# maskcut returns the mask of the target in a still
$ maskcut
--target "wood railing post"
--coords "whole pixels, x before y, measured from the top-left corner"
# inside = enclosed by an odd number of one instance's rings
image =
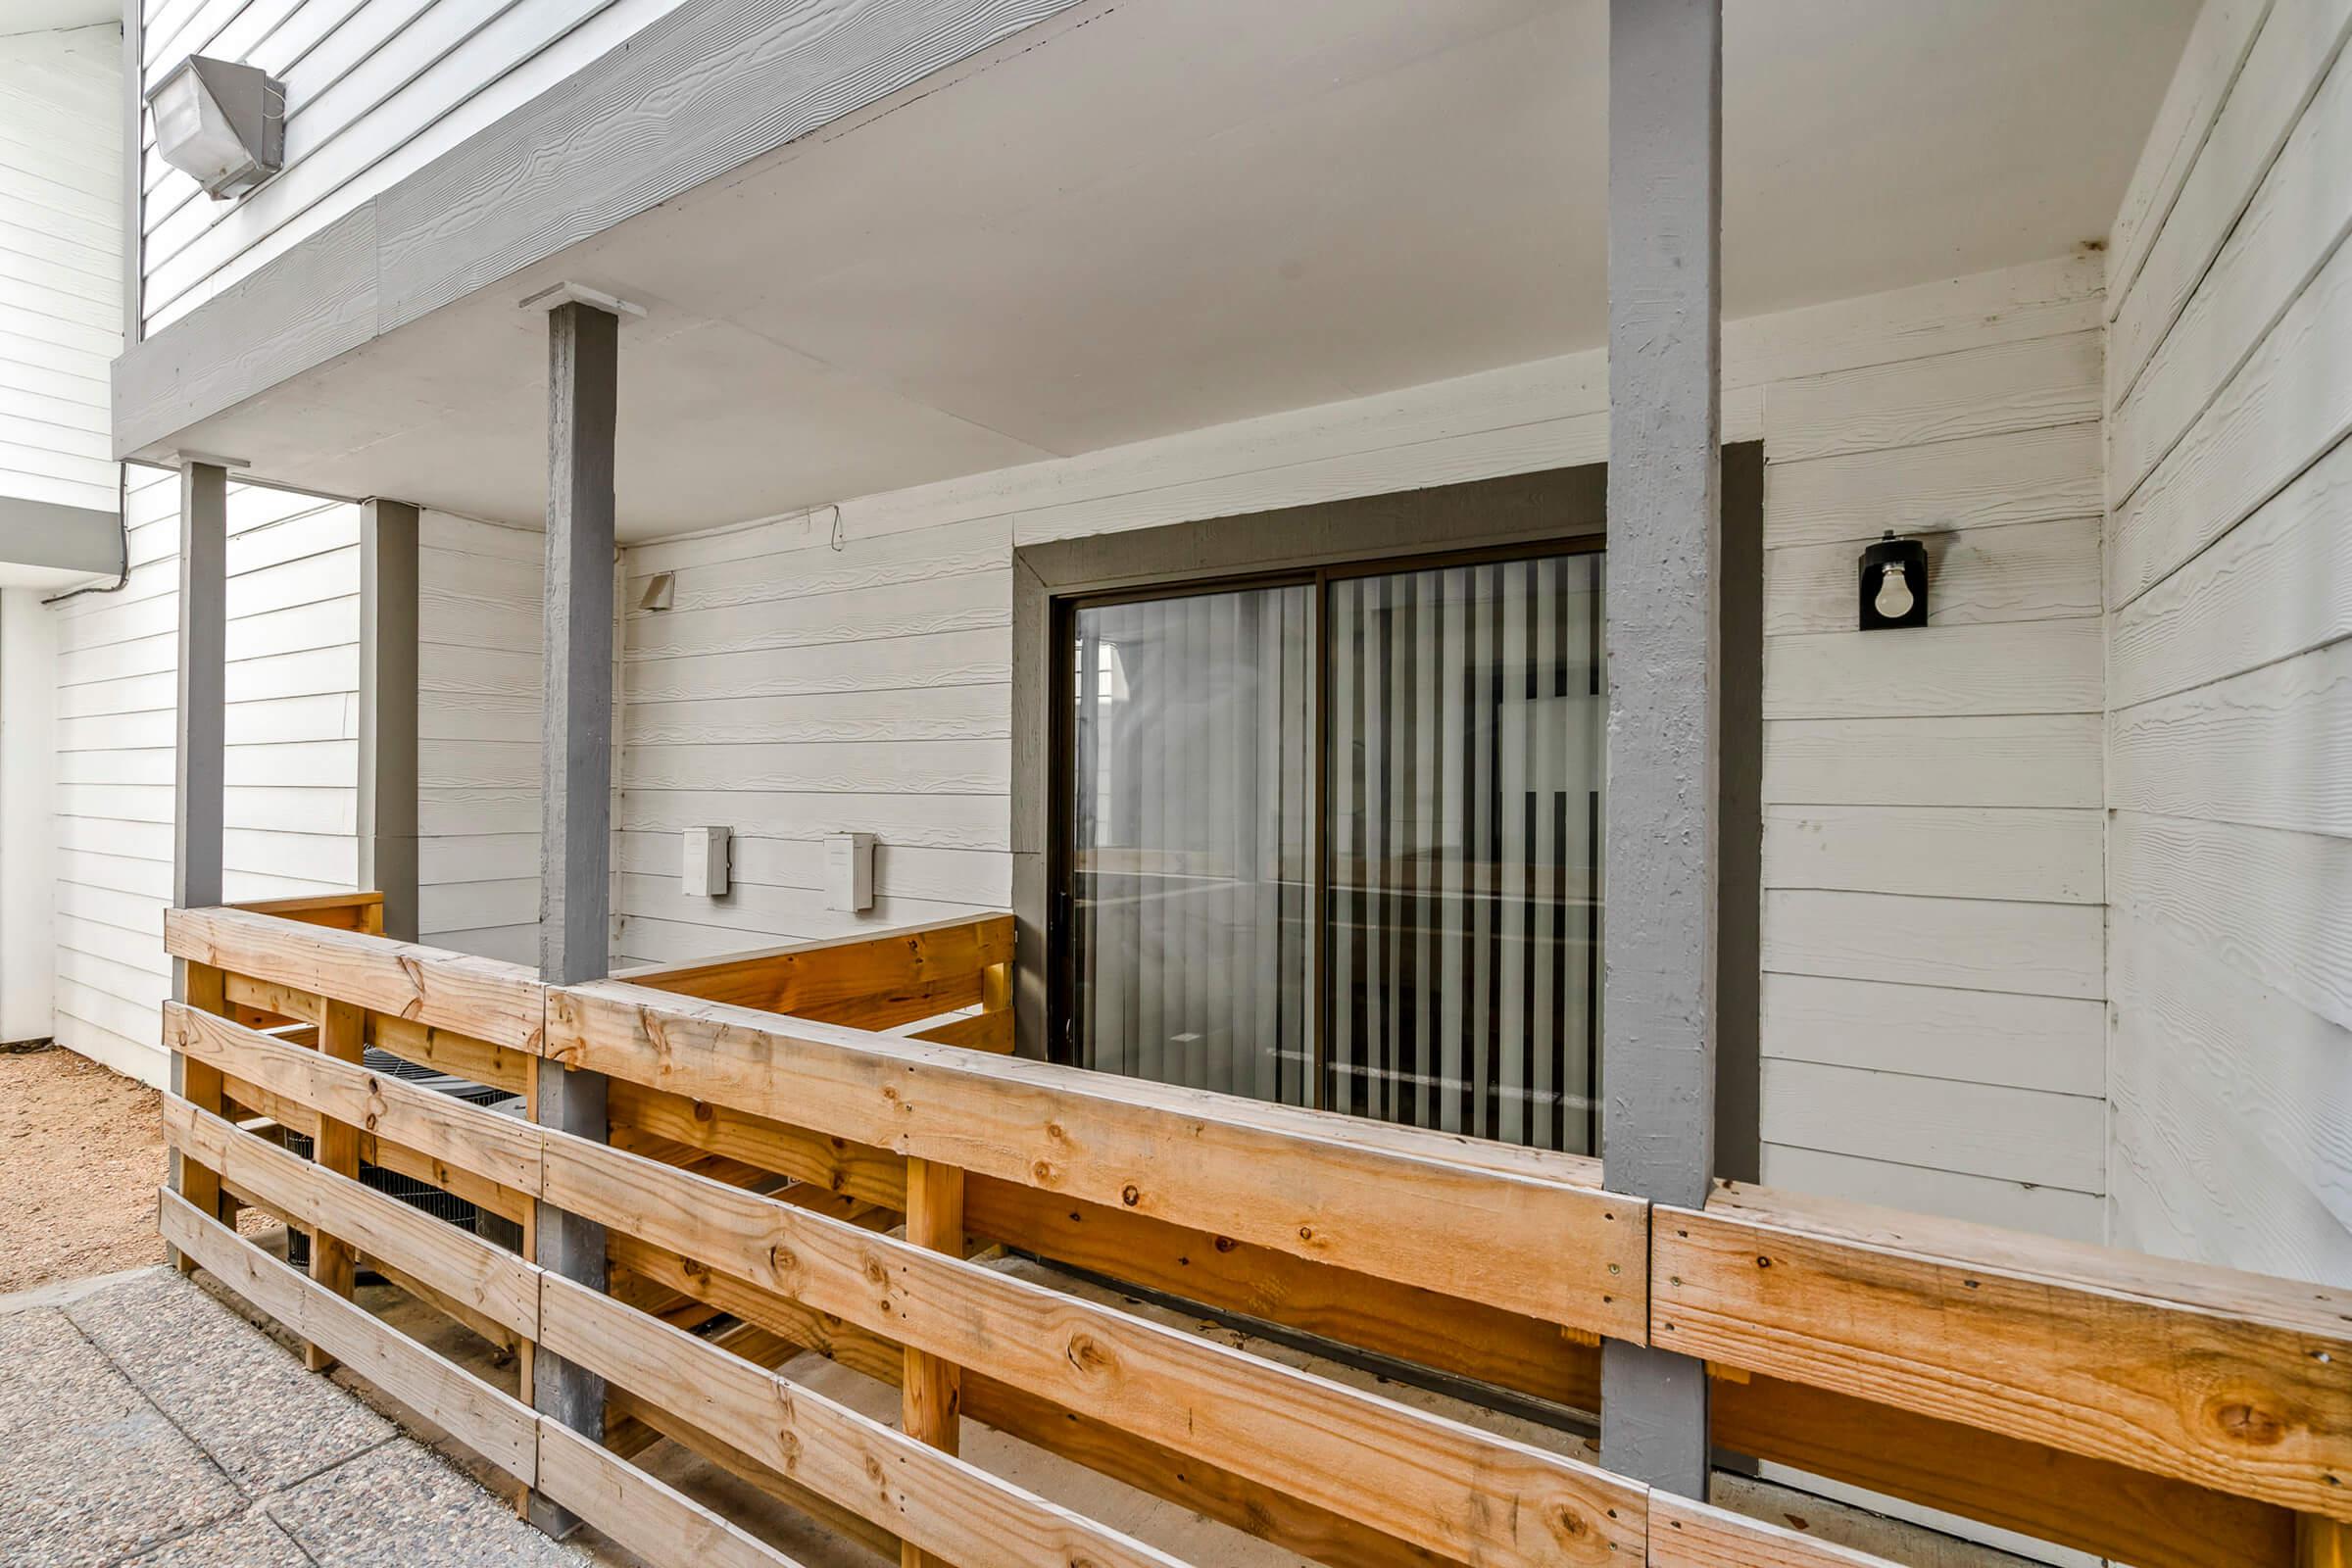
[[[323,1055],[357,1065],[365,1058],[365,1009],[321,993],[317,1047]],[[311,1278],[339,1297],[349,1298],[354,1291],[357,1256],[350,1243],[320,1228],[313,1233],[310,1265]],[[314,1158],[322,1168],[356,1180],[359,1174],[360,1129],[352,1124],[321,1113],[314,1143]],[[309,1370],[323,1371],[334,1365],[334,1357],[317,1345],[305,1343],[304,1359]]]
[[[171,1076],[177,1094],[200,1108],[219,1114],[223,1107],[223,1076],[219,1066],[172,1052]],[[222,1210],[223,1198],[219,1174],[174,1152],[170,1158],[170,1186],[205,1216],[219,1219]],[[180,998],[193,1009],[225,1015],[225,973],[217,967],[191,962],[181,963]],[[176,1249],[168,1249],[172,1263],[183,1274],[194,1272],[195,1261]]]
[[[902,1427],[906,1435],[952,1454],[957,1453],[960,1401],[960,1368],[934,1355],[908,1348],[904,1351]],[[964,1172],[960,1167],[910,1156],[906,1162],[906,1241],[961,1258],[964,1239]],[[945,1568],[943,1560],[909,1544],[902,1544],[902,1568]]]
[[[2352,1568],[2352,1527],[2337,1521],[2314,1515],[2298,1515],[2297,1519],[2295,1568]]]

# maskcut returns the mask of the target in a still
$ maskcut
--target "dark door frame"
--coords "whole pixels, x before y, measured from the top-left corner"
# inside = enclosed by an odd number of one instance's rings
[[[1048,1055],[1051,976],[1062,930],[1056,891],[1067,878],[1054,803],[1066,788],[1064,734],[1068,720],[1056,696],[1064,663],[1055,639],[1072,602],[1170,586],[1240,587],[1250,580],[1319,576],[1322,568],[1376,563],[1401,569],[1456,555],[1606,545],[1606,465],[1586,466],[1018,547],[1013,551],[1011,831],[1013,907],[1018,934],[1015,991],[1016,1034],[1021,1054]],[[1718,785],[1727,821],[1752,825],[1722,845],[1718,956],[1718,1165],[1727,1178],[1754,1180],[1758,1155],[1758,1040],[1761,803],[1762,447],[1747,442],[1724,448],[1723,765]]]

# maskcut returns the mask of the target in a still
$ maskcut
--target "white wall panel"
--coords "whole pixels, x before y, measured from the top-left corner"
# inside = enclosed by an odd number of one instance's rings
[[[418,636],[419,938],[432,945],[536,965],[541,791],[540,662],[545,536],[428,511],[420,516]]]
[[[165,1070],[159,1008],[171,972],[161,948],[162,914],[172,894],[177,589],[177,473],[132,467],[127,512],[136,526],[134,588],[73,599],[48,610],[57,634],[57,1039],[118,1069],[160,1083]],[[356,884],[357,507],[232,482],[229,492],[225,897],[242,900],[349,889]]]
[[[122,351],[122,31],[116,24],[0,36],[0,495],[114,513],[118,504],[118,469],[110,459],[109,364]]]

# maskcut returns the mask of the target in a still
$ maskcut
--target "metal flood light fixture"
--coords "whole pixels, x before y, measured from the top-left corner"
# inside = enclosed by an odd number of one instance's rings
[[[1879,542],[1868,547],[1860,558],[1859,629],[1864,630],[1926,626],[1928,618],[1928,563],[1925,543],[1918,539],[1897,539],[1889,530]]]
[[[157,151],[168,164],[194,177],[213,200],[224,200],[245,194],[278,172],[283,164],[284,86],[256,66],[200,56],[188,56],[149,92],[146,98],[154,118]]]

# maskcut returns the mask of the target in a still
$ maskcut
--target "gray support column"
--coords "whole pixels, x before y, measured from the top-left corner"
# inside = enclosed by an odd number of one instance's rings
[[[226,471],[218,465],[190,460],[181,468],[178,568],[173,906],[202,908],[221,903],[223,886],[226,568]],[[172,1052],[169,1070],[172,1093],[189,1095],[186,1058]],[[190,1192],[181,1155],[171,1154],[168,1178],[173,1192]],[[173,961],[173,995],[184,1002],[191,1000],[186,963]],[[202,1196],[210,1202],[218,1185],[207,1180]]]
[[[550,312],[549,478],[545,572],[540,954],[544,981],[571,985],[609,973],[611,721],[614,601],[613,448],[615,439],[617,318],[589,305],[564,302]],[[604,1076],[539,1061],[533,1108],[536,1121],[602,1142],[609,1136]],[[535,1213],[535,1253],[538,1264],[601,1291],[606,1283],[606,1254],[603,1228],[543,1203]],[[601,1379],[542,1349],[534,1351],[533,1401],[538,1410],[592,1438],[601,1438],[605,1397]],[[566,1535],[577,1520],[534,1493],[530,1517],[551,1535]]]
[[[218,465],[189,460],[181,471],[176,701],[178,721],[175,781],[174,906],[201,907],[221,903],[224,812],[224,747],[226,470]]]
[[[363,504],[361,518],[360,758],[358,766],[360,887],[383,893],[384,934],[405,941],[417,940],[417,731],[418,510],[410,504],[373,498]]]
[[[1719,446],[1720,296],[1721,0],[1611,0],[1609,134],[1610,453],[1607,643],[1610,688],[1606,850],[1605,1013],[1602,1046],[1604,1176],[1611,1189],[1669,1203],[1702,1204],[1713,1173],[1717,911],[1721,509]],[[1704,1497],[1708,1471],[1708,1390],[1700,1361],[1612,1341],[1603,1352],[1602,1459],[1610,1468],[1685,1495]]]

